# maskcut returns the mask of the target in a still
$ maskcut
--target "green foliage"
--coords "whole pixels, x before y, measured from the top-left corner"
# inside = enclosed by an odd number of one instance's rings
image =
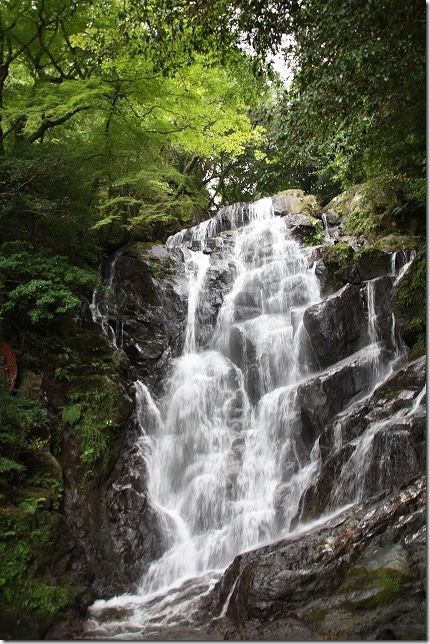
[[[423,164],[425,157],[425,38],[426,20],[424,3],[405,3],[400,0],[370,1],[359,5],[352,1],[331,0],[327,2],[288,3],[294,37],[288,50],[295,74],[291,88],[287,96],[286,117],[291,124],[293,138],[306,146],[306,140],[316,143],[327,157],[335,177],[339,179],[345,187],[368,177],[402,175],[411,180],[421,180],[425,175]]]
[[[66,255],[76,263],[96,263],[100,257],[100,251],[97,247],[97,236],[89,230],[95,221],[94,204],[96,195],[87,180],[88,176],[74,150],[58,142],[54,144],[45,144],[16,150],[0,159],[0,190],[2,194],[0,213],[2,224],[0,236],[0,242],[20,240],[29,242],[35,250],[50,249],[53,254]]]
[[[80,419],[82,411],[81,410],[81,406],[78,404],[74,404],[64,408],[62,412],[62,421],[69,424],[74,425]]]
[[[222,153],[236,158],[248,142],[258,140],[262,130],[249,121],[247,110],[264,92],[265,80],[255,78],[251,59],[229,37],[219,49],[213,47],[217,38],[200,40],[200,34],[209,27],[196,16],[190,26],[187,2],[165,11],[156,2],[137,7],[131,0],[126,9],[118,2],[93,4],[85,0],[72,7],[64,0],[34,5],[27,0],[16,0],[1,9],[0,17],[4,30],[4,75],[0,83],[0,138],[3,151],[5,218],[14,223],[15,235],[38,247],[50,237],[54,251],[91,260],[97,259],[97,243],[119,245],[127,242],[131,235],[141,239],[157,239],[202,216],[212,200],[206,186],[208,172]],[[174,33],[175,37],[166,44],[165,37]],[[215,4],[210,9],[220,15]]]
[[[28,398],[19,391],[10,393],[3,377],[0,381],[0,488],[9,488],[23,478],[26,469],[21,456],[23,449],[31,449],[32,436],[39,431],[41,427],[45,427],[47,420],[46,413],[43,407],[39,402]]]
[[[363,235],[374,240],[378,234],[382,234],[385,230],[381,221],[381,215],[370,210],[364,211],[357,207],[349,216],[347,222],[347,228],[350,233],[356,235]]]
[[[427,316],[426,303],[426,248],[421,248],[408,271],[401,279],[396,297],[396,304],[410,312],[410,320],[408,326],[408,331],[413,344],[413,351],[411,355],[411,359],[424,354],[426,350],[426,320]]]
[[[25,499],[19,503],[19,507],[23,509],[25,513],[32,515],[36,513],[41,506],[43,506],[46,501],[46,497],[40,497],[38,498],[31,498]]]
[[[403,306],[410,306],[414,303],[416,296],[420,300],[426,291],[426,253],[425,249],[421,249],[414,260],[409,271],[402,279],[397,297],[399,302]]]
[[[316,218],[311,215],[308,215],[308,218],[314,226],[314,230],[308,234],[304,237],[303,242],[308,245],[318,245],[322,243],[324,239],[325,235],[322,224],[321,220]]]
[[[73,597],[73,590],[50,584],[48,579],[41,574],[40,570],[52,557],[52,545],[57,523],[56,518],[41,509],[36,499],[33,505],[30,498],[27,505],[21,502],[21,507],[11,506],[2,506],[0,513],[0,599],[3,611],[13,611],[16,619],[20,620],[21,616],[30,614],[34,611],[52,616],[69,603]]]
[[[0,291],[3,301],[3,312],[12,312],[26,315],[33,324],[43,320],[50,319],[75,307],[81,300],[73,293],[79,288],[94,288],[98,281],[97,275],[92,271],[71,264],[66,257],[52,254],[46,250],[35,251],[28,242],[5,242],[0,248]]]
[[[71,382],[71,390],[69,396],[71,403],[62,410],[62,422],[73,427],[73,432],[79,442],[80,450],[80,460],[83,466],[83,475],[82,484],[86,484],[92,476],[96,465],[105,454],[109,441],[119,425],[126,421],[132,409],[132,403],[124,399],[124,393],[120,385],[107,376],[96,375],[91,377],[76,377]]]

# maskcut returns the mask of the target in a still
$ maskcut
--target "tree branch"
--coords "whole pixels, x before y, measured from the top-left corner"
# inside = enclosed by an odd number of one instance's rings
[[[63,124],[71,118],[78,113],[82,111],[91,109],[91,106],[84,106],[77,108],[57,119],[53,120],[48,119],[42,122],[42,123],[38,130],[31,135],[28,139],[28,143],[32,143],[39,139],[43,137],[47,130],[52,128]]]

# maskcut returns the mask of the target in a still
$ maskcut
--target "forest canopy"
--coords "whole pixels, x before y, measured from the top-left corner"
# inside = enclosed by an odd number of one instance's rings
[[[100,0],[8,0],[0,5],[0,139],[1,243],[5,244],[0,272],[3,315],[14,308],[12,294],[27,283],[22,274],[15,276],[10,243],[22,242],[31,256],[28,266],[46,263],[46,280],[58,280],[52,258],[87,269],[96,266],[101,256],[132,239],[163,240],[171,233],[208,216],[213,208],[239,200],[249,200],[294,186],[318,195],[322,203],[355,183],[381,179],[389,183],[411,210],[425,213],[425,50],[426,8],[423,0],[329,0],[323,3],[312,0]],[[52,296],[52,306],[38,308],[38,290],[35,283],[30,310],[61,310],[75,298]],[[289,79],[285,84],[273,69],[272,56],[282,53]],[[86,287],[89,277],[83,272],[72,285]]]

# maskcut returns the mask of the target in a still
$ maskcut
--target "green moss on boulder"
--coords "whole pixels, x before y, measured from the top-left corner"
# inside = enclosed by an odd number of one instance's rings
[[[408,270],[402,278],[396,288],[393,299],[393,309],[399,330],[402,337],[406,343],[412,350],[411,358],[415,358],[425,353],[426,347],[426,254],[425,249],[421,249],[418,253]]]
[[[390,274],[391,256],[387,253],[373,246],[369,246],[357,251],[354,256],[354,263],[362,280],[370,280],[385,274]]]
[[[387,253],[397,252],[407,250],[418,250],[425,242],[422,237],[416,236],[411,236],[396,234],[393,233],[383,237],[378,238],[374,243],[374,247]]]

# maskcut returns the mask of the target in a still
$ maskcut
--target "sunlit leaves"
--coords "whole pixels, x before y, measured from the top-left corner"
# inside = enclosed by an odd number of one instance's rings
[[[24,313],[34,323],[44,319],[50,319],[75,307],[80,301],[75,293],[78,288],[95,288],[97,281],[97,275],[92,271],[70,264],[65,256],[53,255],[46,251],[36,251],[28,244],[24,242],[10,242],[3,244],[0,248],[0,289],[3,305],[3,312],[12,311]]]

